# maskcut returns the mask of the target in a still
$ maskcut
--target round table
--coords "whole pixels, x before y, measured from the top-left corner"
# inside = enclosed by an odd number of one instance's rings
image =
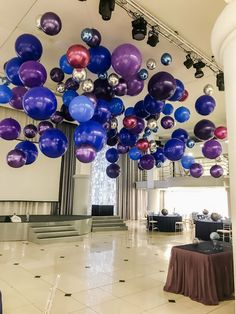
[[[154,216],[150,216],[151,220],[153,220],[157,221],[157,223],[158,231],[163,232],[175,232],[175,223],[178,222],[182,222],[182,216],[176,215],[166,215],[168,216],[160,215],[152,215]],[[148,218],[149,219],[149,215]]]

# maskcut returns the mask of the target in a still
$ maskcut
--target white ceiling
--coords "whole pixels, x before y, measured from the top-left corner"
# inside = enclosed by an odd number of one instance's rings
[[[183,127],[190,130],[197,121],[203,118],[195,112],[194,107],[195,100],[201,95],[205,85],[209,83],[213,85],[215,89],[214,96],[217,102],[217,106],[214,112],[209,117],[216,125],[225,124],[224,93],[217,91],[215,74],[208,69],[204,69],[205,75],[202,79],[194,79],[194,69],[187,70],[184,66],[185,54],[174,45],[161,38],[160,43],[154,48],[147,45],[145,40],[140,42],[134,41],[131,36],[131,19],[124,10],[117,6],[110,21],[103,21],[98,12],[99,0],[88,0],[84,2],[76,0],[7,0],[0,0],[1,11],[0,16],[0,72],[3,72],[3,64],[9,59],[15,56],[14,43],[17,37],[23,33],[33,33],[42,41],[44,52],[41,61],[46,67],[48,71],[58,65],[58,61],[61,55],[65,53],[69,46],[76,43],[81,43],[80,34],[81,30],[86,27],[95,27],[102,33],[102,44],[112,52],[115,47],[123,43],[129,42],[137,46],[142,53],[144,67],[148,58],[154,58],[158,64],[156,71],[164,70],[172,73],[174,77],[183,81],[190,95],[187,101],[183,103],[174,103],[175,106],[185,105],[190,108],[192,114],[191,121],[183,125],[177,123],[177,127]],[[211,57],[210,44],[210,35],[213,24],[225,4],[224,0],[144,0],[135,0],[140,4],[182,36],[206,54]],[[56,36],[50,37],[40,31],[36,28],[36,17],[48,11],[53,11],[60,16],[63,24],[61,32]],[[148,93],[146,86],[143,93],[135,97],[123,97],[126,106],[133,105]],[[160,64],[160,58],[163,52],[168,52],[172,54],[173,60],[172,64],[167,67]],[[55,90],[55,85],[49,78],[46,85]],[[150,76],[156,72],[150,72]]]

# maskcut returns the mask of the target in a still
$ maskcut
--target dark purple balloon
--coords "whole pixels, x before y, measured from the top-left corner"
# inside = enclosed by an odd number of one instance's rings
[[[137,74],[135,76],[131,77],[127,80],[127,95],[131,96],[135,96],[141,93],[144,87],[144,81],[139,78]]]
[[[164,153],[167,158],[172,161],[176,161],[181,159],[184,154],[185,150],[185,144],[182,140],[175,138],[171,139],[170,139],[165,143],[164,148]]]
[[[24,94],[28,91],[27,90],[25,87],[21,86],[17,86],[12,89],[13,95],[9,102],[10,106],[11,106],[15,109],[19,110],[23,110],[23,105],[22,103]]]
[[[140,159],[139,163],[141,167],[145,170],[149,170],[153,168],[155,164],[155,159],[152,155],[146,154],[147,155],[143,155]]]
[[[139,160],[137,164],[139,170],[143,171],[144,170],[141,165]]]
[[[52,36],[56,35],[60,32],[62,27],[62,23],[60,17],[56,14],[53,12],[47,12],[43,14],[40,20],[40,28],[48,35]]]
[[[145,127],[145,122],[142,118],[138,117],[135,118],[137,118],[137,122],[136,126],[132,129],[128,130],[130,131],[130,133],[134,134],[138,134],[142,133]]]
[[[128,87],[127,85],[127,81],[126,83],[125,79],[121,78],[119,80],[119,84],[117,86],[113,87],[113,90],[116,96],[123,96],[127,94]]]
[[[220,143],[216,140],[212,139],[206,142],[205,142],[202,148],[202,152],[204,156],[205,157],[210,159],[214,159],[220,156],[222,152],[222,147]]]
[[[192,177],[197,178],[201,177],[203,173],[203,169],[202,165],[198,163],[195,163],[191,165],[190,168],[190,173]]]
[[[86,41],[87,45],[91,47],[95,47],[99,45],[100,45],[101,41],[101,36],[100,32],[96,29],[93,28],[91,29],[92,33],[92,38],[88,41]]]
[[[7,164],[11,167],[15,168],[19,168],[25,165],[26,163],[27,158],[25,153],[22,151],[18,149],[13,149],[15,150],[11,150],[7,155]]]
[[[65,83],[65,88],[68,90],[76,90],[74,91],[78,90],[79,86],[80,86],[79,82],[77,82],[72,78],[68,78]]]
[[[149,93],[154,99],[159,100],[166,100],[170,98],[174,95],[176,88],[176,81],[174,77],[170,74],[166,72],[158,72],[152,76],[148,83],[148,91]]]
[[[6,140],[15,140],[19,136],[21,131],[21,127],[19,123],[14,119],[10,118],[7,118],[0,121],[0,137]]]
[[[117,164],[113,163],[109,165],[106,169],[106,173],[108,177],[113,178],[117,178],[120,174],[120,166]]]
[[[71,117],[71,116],[69,112],[69,110],[68,106],[67,106],[63,104],[64,105],[62,105],[60,110],[62,114],[64,119],[71,122],[75,120]]]
[[[36,126],[32,124],[29,124],[25,126],[23,130],[23,132],[25,136],[25,137],[30,138],[34,138],[37,134],[37,128]]]
[[[50,119],[53,123],[58,124],[62,122],[64,118],[62,112],[58,111],[56,111],[50,118]]]
[[[210,169],[210,173],[212,177],[217,178],[221,177],[223,174],[223,168],[219,165],[213,165]]]
[[[214,137],[214,133],[215,129],[216,128],[214,123],[209,120],[205,119],[201,120],[195,125],[194,130],[194,134],[198,139],[203,140],[203,141],[208,140]]]
[[[107,145],[109,146],[113,146],[117,145],[117,144],[119,140],[119,136],[117,134],[116,136],[109,138],[107,138]]]
[[[81,162],[85,163],[89,163],[93,161],[95,159],[96,155],[96,151],[92,146],[84,144],[79,147],[76,148],[75,151],[76,158]]]
[[[38,132],[41,136],[43,133],[43,132],[49,129],[50,129],[54,128],[52,123],[48,121],[41,121],[38,125]]]
[[[99,98],[110,101],[112,98],[114,94],[114,93],[111,86],[109,84],[106,78],[104,81],[103,79],[98,79],[94,81],[94,88],[93,92],[97,98]]]
[[[170,116],[164,116],[161,120],[161,125],[164,129],[168,129],[173,128],[175,124],[175,120]]]
[[[118,143],[117,146],[117,150],[119,154],[126,154],[129,150],[129,146],[125,146],[120,143]]]
[[[50,76],[51,80],[57,83],[59,83],[63,81],[65,76],[64,72],[59,68],[56,67],[54,68],[50,71]]]
[[[215,99],[209,95],[202,95],[196,100],[195,104],[195,108],[198,113],[205,116],[208,115],[214,111],[216,104]]]
[[[47,77],[47,73],[46,70],[42,64],[37,61],[32,60],[24,62],[20,67],[19,70],[19,76],[22,82],[25,86],[30,88],[39,86],[43,86],[46,81]]]
[[[97,104],[97,100],[96,96],[92,93],[89,92],[85,92],[81,95],[88,97],[92,102],[94,106],[94,108],[95,108]]]

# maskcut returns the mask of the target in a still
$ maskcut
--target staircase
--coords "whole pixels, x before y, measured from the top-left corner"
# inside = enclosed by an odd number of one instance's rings
[[[117,231],[128,230],[128,228],[121,218],[118,216],[93,216],[92,219],[92,232],[103,231]]]
[[[78,231],[74,225],[73,226],[73,222],[68,221],[66,222],[45,222],[35,223],[29,226],[29,241],[39,244],[45,244],[59,242],[68,242],[77,241],[81,239],[81,238]]]

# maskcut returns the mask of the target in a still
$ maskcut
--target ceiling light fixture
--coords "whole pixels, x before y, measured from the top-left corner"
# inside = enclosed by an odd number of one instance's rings
[[[155,27],[151,27],[153,28],[148,32],[148,37],[147,44],[153,47],[155,47],[159,41],[159,35],[157,31],[156,32]]]
[[[216,84],[217,86],[219,91],[223,91],[225,90],[224,81],[224,74],[223,72],[219,72],[216,77]]]
[[[139,41],[144,39],[147,33],[147,24],[146,20],[142,17],[138,17],[138,18],[132,21],[132,28],[133,26],[132,33],[132,38]]]
[[[203,73],[202,68],[206,67],[205,66],[205,63],[200,60],[199,61],[193,64],[193,66],[196,70],[195,75],[194,74],[195,78],[200,78],[204,76],[204,71]]]
[[[115,0],[100,0],[99,5],[99,13],[102,17],[103,20],[107,21],[111,19],[112,11],[114,11],[115,7]]]
[[[193,66],[194,62],[192,59],[190,54],[187,54],[186,57],[186,59],[183,63],[187,69],[191,68]]]

